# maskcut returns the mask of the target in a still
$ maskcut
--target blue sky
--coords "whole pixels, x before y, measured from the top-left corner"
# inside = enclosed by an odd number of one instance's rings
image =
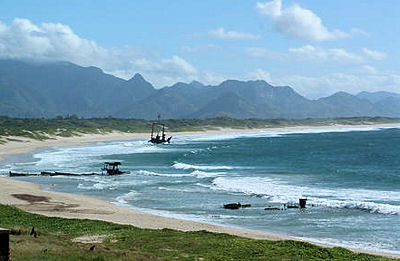
[[[238,79],[242,80],[263,79],[274,85],[289,85],[305,96],[315,98],[341,91],[356,93],[362,90],[374,91],[383,90],[400,92],[399,52],[400,24],[400,1],[392,0],[373,1],[369,0],[325,0],[299,0],[247,1],[229,0],[207,1],[124,1],[120,0],[74,1],[38,0],[34,1],[2,0],[0,6],[0,58],[51,60],[66,60],[85,66],[96,65],[106,72],[125,78],[131,78],[135,72],[141,73],[158,88],[180,81],[188,82],[195,80],[208,84],[217,84],[226,79]]]

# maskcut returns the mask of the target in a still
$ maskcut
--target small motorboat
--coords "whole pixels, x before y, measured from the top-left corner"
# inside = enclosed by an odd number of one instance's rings
[[[121,162],[105,162],[103,168],[101,169],[107,173],[105,174],[111,175],[115,175],[128,174],[131,172],[127,171],[123,171],[119,170],[119,166],[121,165]]]

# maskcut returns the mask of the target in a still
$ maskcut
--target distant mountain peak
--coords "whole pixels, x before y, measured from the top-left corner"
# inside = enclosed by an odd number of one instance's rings
[[[342,91],[338,91],[340,92],[337,92],[330,96],[335,97],[355,97],[349,93]]]
[[[202,87],[205,85],[200,82],[195,80],[194,80],[188,84],[194,87]]]
[[[146,81],[143,76],[139,73],[136,73],[129,81],[133,80],[136,81]]]
[[[235,80],[229,79],[224,81],[219,85],[222,85],[232,83],[258,83],[267,85],[271,85],[264,80]]]
[[[90,67],[85,67],[88,69],[92,71],[92,72],[99,73],[103,74],[104,73],[102,69],[98,67],[92,66],[88,66]],[[71,64],[63,63],[59,65],[67,66],[71,66]]]
[[[381,91],[371,92],[364,91],[359,93],[356,96],[361,99],[365,99],[368,100],[373,103],[380,102],[384,100],[389,98],[392,99],[399,99],[400,101],[400,94],[398,93],[383,91]]]
[[[150,82],[146,81],[142,75],[138,73],[136,73],[132,78],[125,82],[125,85],[127,88],[135,91],[135,95],[134,96],[139,100],[149,96],[149,95],[153,94],[155,90],[153,86]]]
[[[149,88],[153,89],[154,88],[152,84],[146,80],[145,79],[140,73],[136,73],[132,78],[127,81],[128,83],[137,85],[146,86],[144,87]]]
[[[233,80],[229,79],[227,80],[226,80],[220,83],[220,86],[226,85],[234,83],[238,83],[242,81],[237,80]]]

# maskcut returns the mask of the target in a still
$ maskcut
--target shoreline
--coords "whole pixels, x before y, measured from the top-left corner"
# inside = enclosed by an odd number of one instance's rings
[[[206,230],[212,232],[223,233],[256,239],[283,240],[293,238],[268,233],[219,225],[181,219],[150,214],[127,207],[119,206],[108,201],[88,196],[44,190],[38,185],[34,183],[12,179],[4,176],[0,176],[0,183],[4,186],[0,192],[0,204],[16,206],[21,209],[29,212],[53,217],[72,218],[101,220],[121,224],[131,225],[142,228],[149,229],[161,229],[165,228],[183,231],[189,231]],[[27,199],[21,199],[16,195],[27,195]],[[30,195],[32,199],[28,199]]]
[[[93,197],[75,194],[44,190],[37,184],[30,182],[16,180],[8,177],[0,176],[0,183],[3,187],[0,191],[0,204],[14,206],[22,210],[32,213],[52,217],[56,217],[72,219],[86,219],[97,220],[133,226],[145,229],[170,229],[182,231],[199,231],[203,230],[215,233],[223,233],[241,237],[259,240],[291,240],[307,242],[318,246],[330,248],[339,246],[315,242],[298,238],[231,226],[226,225],[208,223],[170,217],[147,213],[136,209],[117,205],[111,202]],[[355,253],[361,253],[392,258],[400,259],[400,255],[392,253],[370,251],[343,247]]]
[[[80,134],[79,136],[65,137],[50,137],[50,139],[44,140],[38,140],[17,136],[8,136],[8,138],[20,140],[18,141],[9,141],[3,144],[0,144],[0,162],[5,159],[2,156],[27,153],[42,147],[61,146],[80,146],[98,142],[117,141],[121,141],[137,139],[147,139],[149,135],[148,133],[111,132],[103,134]],[[214,135],[230,133],[231,134],[241,134],[264,131],[289,131],[305,129],[309,130],[328,129],[340,129],[357,128],[361,129],[374,127],[375,128],[381,128],[400,127],[400,122],[398,123],[374,124],[352,125],[340,125],[336,124],[332,125],[308,126],[297,126],[262,128],[245,128],[241,129],[223,128],[216,130],[190,131],[178,132],[170,132],[168,136],[202,135]]]
[[[215,233],[223,233],[241,237],[259,240],[291,240],[307,242],[318,246],[330,248],[339,246],[315,242],[308,240],[287,236],[226,225],[208,223],[170,217],[147,213],[136,209],[117,205],[111,202],[93,197],[76,194],[67,193],[44,190],[37,184],[30,182],[16,180],[8,177],[0,176],[0,183],[3,187],[0,191],[0,204],[15,206],[20,209],[32,213],[52,217],[56,217],[72,219],[86,219],[97,220],[133,226],[145,229],[170,229],[182,231],[199,231],[203,230]],[[377,252],[343,247],[355,253],[361,253],[392,258],[400,259],[400,255],[392,253],[382,252]]]
[[[26,182],[0,176],[0,183],[2,188],[0,192],[0,204],[13,205],[23,210],[34,213],[50,216],[69,218],[92,219],[108,221],[114,223],[127,224],[143,228],[158,229],[167,228],[184,231],[206,230],[212,232],[228,234],[256,239],[277,240],[297,240],[306,241],[316,245],[327,247],[334,247],[330,245],[321,244],[310,241],[264,232],[187,220],[161,216],[140,211],[127,207],[119,206],[107,201],[91,197],[74,194],[63,193],[43,190],[40,186],[30,182]],[[78,137],[58,138],[53,140],[40,141],[34,140],[22,142],[11,142],[0,145],[0,155],[4,155],[26,153],[42,147],[55,146],[75,146],[84,145],[96,142],[138,139],[147,138],[148,134],[142,133],[111,133],[106,135],[96,134],[86,134]],[[399,127],[400,123],[396,124],[354,125],[312,126],[300,126],[277,128],[251,129],[227,129],[213,130],[198,132],[189,132],[169,133],[173,136],[223,134],[229,133],[234,134],[242,134],[261,131],[290,131],[316,129],[346,129],[381,128]],[[27,194],[27,190],[30,195],[44,197],[45,200],[30,202],[32,201],[22,200],[11,195],[16,194]],[[400,258],[400,255],[381,252],[374,252],[347,248],[355,252],[391,257]]]

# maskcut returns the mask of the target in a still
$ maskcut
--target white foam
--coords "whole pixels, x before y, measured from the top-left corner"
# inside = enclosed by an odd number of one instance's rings
[[[12,171],[12,167],[9,165],[5,165],[7,166],[0,167],[0,175],[2,174],[6,175],[10,172],[8,171]]]
[[[187,174],[169,174],[165,173],[163,174],[150,171],[142,170],[138,170],[140,171],[134,172],[140,175],[152,176],[169,177],[184,177],[189,175]]]
[[[177,192],[192,193],[195,193],[200,191],[195,191],[192,189],[183,189],[168,187],[161,186],[157,188],[159,189],[157,190],[162,190],[166,191]]]
[[[134,199],[139,193],[133,190],[131,190],[131,191],[127,193],[117,197],[116,199],[117,203],[118,203],[125,206],[130,204],[128,202],[128,201]]]
[[[216,177],[227,173],[223,172],[207,172],[198,170],[194,170],[194,171],[190,173],[192,175],[197,177],[198,178],[203,178]]]
[[[306,186],[299,186],[290,184],[284,181],[270,178],[260,177],[219,177],[214,179],[212,189],[230,192],[243,193],[247,195],[260,195],[268,198],[270,202],[279,203],[296,203],[298,199],[304,197],[308,198],[308,203],[326,207],[339,208],[359,209],[368,211],[372,213],[391,214],[400,215],[400,205],[396,205],[388,203],[393,201],[400,202],[400,192],[394,191],[384,191],[360,189],[328,189]]]
[[[116,142],[98,143],[94,145],[74,147],[59,147],[54,150],[47,151],[34,154],[33,156],[37,161],[29,164],[34,164],[33,170],[43,170],[62,171],[71,170],[73,167],[77,172],[94,171],[84,166],[96,165],[100,165],[104,162],[104,158],[101,156],[108,155],[121,154],[166,153],[178,150],[178,149],[167,146],[153,146],[144,141],[127,141],[123,142]]]
[[[225,133],[217,134],[209,135],[211,134],[203,135],[195,135],[188,137],[188,140],[192,142],[214,141],[225,140],[241,138],[248,137],[278,137],[282,135],[278,132],[276,133],[272,131],[263,131],[245,132],[241,133],[239,129],[237,133]]]
[[[100,181],[98,182],[90,185],[86,185],[83,183],[79,183],[77,187],[78,189],[87,190],[106,190],[104,189],[110,190],[114,190],[116,189],[118,185],[117,184],[113,182]]]
[[[138,171],[134,171],[133,173],[143,176],[149,176],[168,177],[176,178],[183,177],[189,177],[204,178],[215,177],[226,174],[225,172],[209,172],[197,170],[195,170],[190,173],[160,173],[144,170],[140,170]]]
[[[208,141],[226,140],[233,139],[251,137],[279,137],[283,135],[296,134],[328,133],[337,132],[342,132],[365,131],[376,131],[381,129],[400,128],[400,126],[391,126],[387,127],[373,126],[357,126],[353,127],[349,126],[342,127],[338,126],[339,127],[316,127],[295,128],[283,130],[258,130],[246,132],[241,132],[238,129],[237,132],[216,134],[184,136],[185,140],[193,142],[194,141],[201,141],[199,142]]]
[[[85,183],[79,183],[77,187],[78,189],[89,190],[114,190],[125,187],[131,187],[133,186],[147,183],[147,181],[127,180],[120,179],[123,177],[114,178],[112,179],[108,176],[93,176],[91,177],[86,177],[83,179]],[[124,176],[125,179],[128,176]]]
[[[190,170],[190,169],[197,170],[227,170],[234,169],[234,167],[230,166],[218,166],[200,165],[193,165],[179,162],[175,162],[172,166],[173,168],[177,169]]]
[[[300,237],[296,237],[299,238],[299,239],[315,243],[328,245],[333,246],[343,247],[353,249],[366,251],[376,253],[383,253],[396,255],[400,255],[400,251],[390,250],[393,246],[392,246],[388,244],[377,242],[362,242],[343,240],[336,239],[330,238],[320,238]]]

